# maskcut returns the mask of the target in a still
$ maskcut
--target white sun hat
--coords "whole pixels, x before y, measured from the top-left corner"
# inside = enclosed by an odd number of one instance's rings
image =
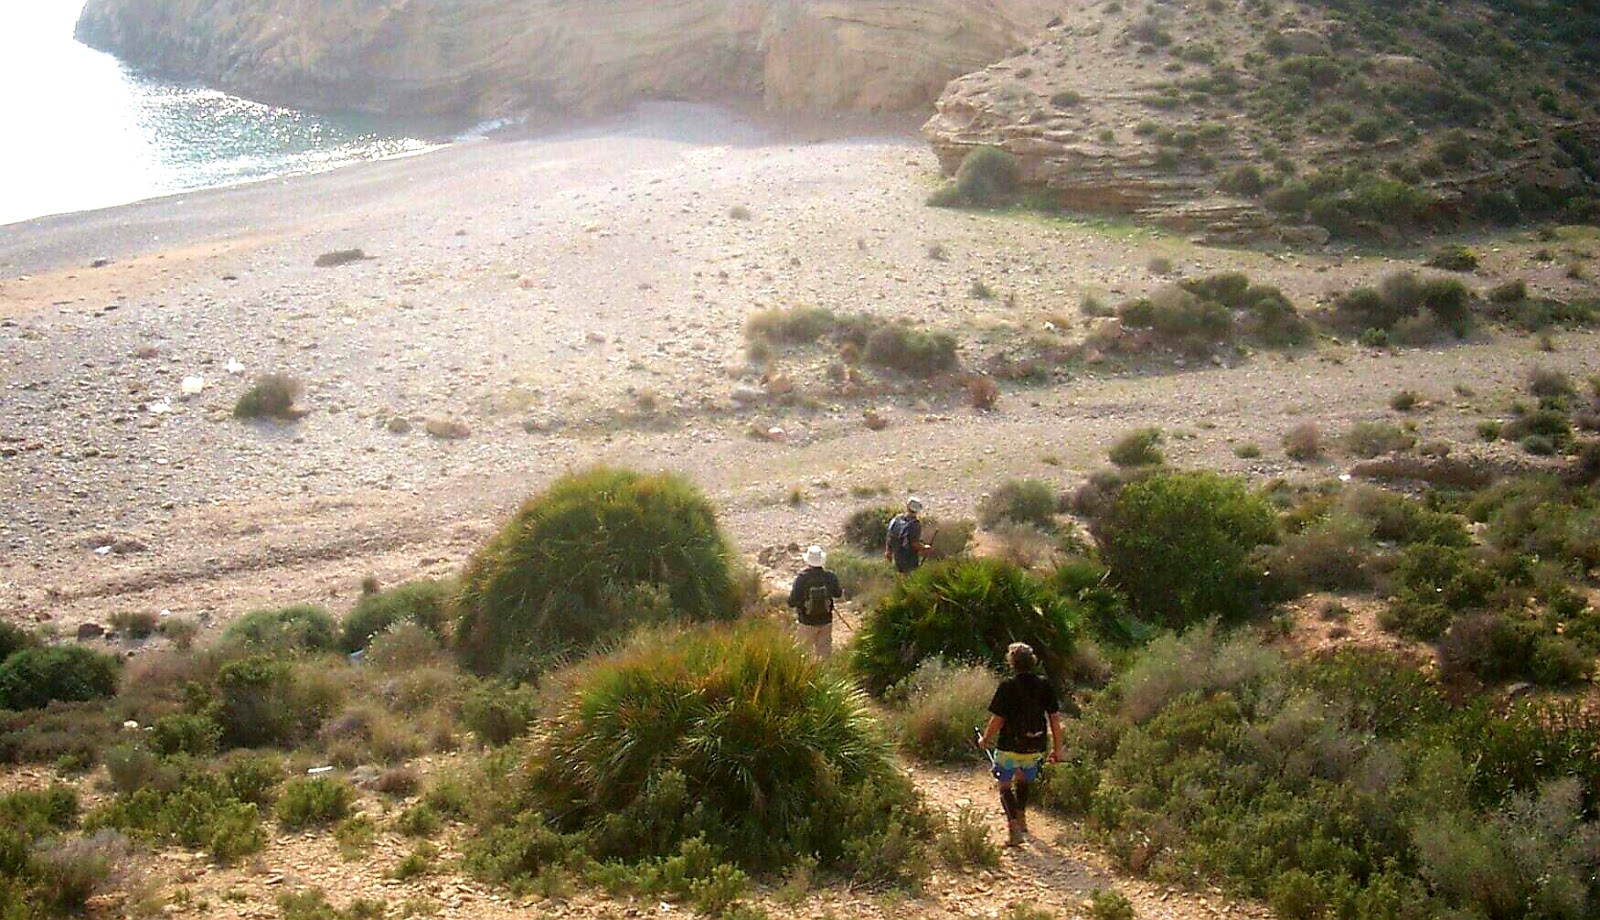
[[[802,559],[808,566],[817,567],[821,567],[825,566],[827,557],[825,552],[819,545],[812,545],[805,550]]]
[[[920,512],[923,507],[923,503],[920,498],[913,496],[908,499],[906,505],[907,509],[913,512]]]

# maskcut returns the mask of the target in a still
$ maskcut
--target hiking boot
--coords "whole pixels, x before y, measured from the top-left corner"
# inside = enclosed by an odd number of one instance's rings
[[[1008,839],[1005,845],[1008,847],[1014,847],[1022,845],[1026,842],[1026,829],[1020,821],[1008,821]]]

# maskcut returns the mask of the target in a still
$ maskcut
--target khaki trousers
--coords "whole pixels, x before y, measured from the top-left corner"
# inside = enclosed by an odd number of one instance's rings
[[[832,647],[832,622],[826,625],[816,626],[797,624],[797,637],[801,647],[817,657],[826,659],[831,655]]]

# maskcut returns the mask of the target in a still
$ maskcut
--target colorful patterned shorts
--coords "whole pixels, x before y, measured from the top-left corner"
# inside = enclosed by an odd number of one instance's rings
[[[1037,778],[1047,757],[1047,752],[1027,753],[1018,753],[996,750],[992,774],[999,782],[1011,782],[1019,777],[1025,782],[1032,782]]]

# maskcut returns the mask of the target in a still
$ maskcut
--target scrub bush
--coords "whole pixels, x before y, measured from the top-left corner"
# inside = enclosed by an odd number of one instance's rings
[[[1266,578],[1262,567],[1254,557],[1257,547],[1276,540],[1275,516],[1266,500],[1248,490],[1243,481],[1207,473],[1164,473],[1124,486],[1110,506],[1090,523],[1103,560],[1128,599],[1131,611],[1142,619],[1176,629],[1213,618],[1236,620],[1256,612],[1265,598]]]
[[[1415,444],[1416,438],[1393,424],[1382,422],[1356,422],[1344,437],[1345,447],[1352,456],[1368,459],[1392,452],[1408,450]]]
[[[970,762],[974,754],[972,730],[988,721],[987,707],[999,680],[997,674],[985,667],[950,665],[940,659],[928,659],[894,691],[905,695],[904,710],[900,713],[899,742],[902,752],[923,761],[937,763]]]
[[[1050,484],[1039,480],[1027,480],[1007,479],[980,500],[977,511],[979,523],[986,528],[993,528],[1005,522],[1033,525],[1042,529],[1053,529],[1058,503],[1056,492]]]
[[[277,803],[276,814],[280,823],[287,829],[296,830],[312,826],[328,826],[346,817],[355,798],[353,789],[343,781],[324,776],[292,779],[287,785]]]
[[[1066,672],[1080,626],[1080,612],[1075,603],[1064,599],[1018,567],[991,559],[965,558],[926,564],[900,581],[886,598],[864,617],[853,651],[853,664],[873,692],[880,693],[913,673],[929,657],[1002,669],[1009,643],[1023,641],[1036,650],[1046,673],[1058,676]]]
[[[1133,467],[1161,465],[1165,459],[1159,448],[1163,435],[1159,428],[1152,427],[1133,431],[1118,441],[1109,452],[1109,458],[1113,464],[1119,467]]]
[[[346,653],[365,649],[373,637],[395,624],[405,622],[415,623],[442,640],[447,630],[448,609],[455,586],[445,581],[421,580],[400,585],[389,590],[365,595],[345,618],[341,630],[340,647]]]
[[[733,552],[720,530],[712,506],[687,480],[671,474],[646,475],[603,467],[563,477],[524,505],[493,540],[473,557],[462,579],[454,641],[461,664],[482,674],[537,668],[564,655],[578,653],[646,622],[681,621],[729,620],[738,613],[739,599],[731,567]]]
[[[870,334],[865,343],[865,358],[869,364],[917,377],[928,378],[941,373],[953,371],[959,366],[956,337],[946,332],[922,330],[901,322],[886,324]]]
[[[771,623],[751,622],[733,626],[642,633],[617,652],[550,677],[562,686],[561,705],[540,724],[540,743],[527,747],[519,787],[479,843],[503,863],[498,876],[533,875],[571,846],[562,835],[575,835],[592,858],[638,865],[700,850],[708,863],[724,860],[751,872],[775,869],[806,855],[867,881],[899,871],[877,861],[900,848],[895,864],[904,868],[924,849],[933,828],[910,782],[898,771],[890,746],[847,678],[802,652],[788,636]],[[507,835],[542,842],[508,868],[502,861],[513,852],[494,840]]]
[[[874,506],[860,509],[852,513],[844,524],[843,539],[845,543],[869,555],[881,555],[885,547],[888,524],[902,510],[893,506]]]
[[[314,734],[339,703],[337,696],[325,692],[327,688],[304,680],[289,663],[258,655],[232,662],[221,668],[216,681],[215,719],[221,727],[223,744],[233,747],[291,746]]]
[[[9,622],[0,621],[0,662],[4,662],[13,653],[20,650],[33,647],[38,644],[37,639],[29,632]]]
[[[1475,270],[1478,266],[1478,257],[1468,248],[1459,244],[1449,244],[1440,249],[1425,263],[1428,267],[1457,272],[1469,272]]]
[[[1408,658],[1367,648],[1285,659],[1241,633],[1225,639],[1209,629],[1162,638],[1072,725],[1081,762],[1050,768],[1040,799],[1046,807],[1086,811],[1120,864],[1158,881],[1220,884],[1246,896],[1268,899],[1283,917],[1535,917],[1544,920],[1592,915],[1598,894],[1587,881],[1600,863],[1600,831],[1584,798],[1600,777],[1600,721],[1577,705],[1483,700],[1456,709],[1434,677]],[[1058,794],[1065,778],[1073,794]]]
[[[534,687],[527,685],[519,686],[501,683],[492,683],[476,688],[462,702],[462,721],[483,744],[499,747],[528,733],[538,713],[538,694]]]
[[[304,604],[281,608],[252,611],[230,624],[224,632],[222,641],[236,645],[254,654],[276,654],[329,651],[336,647],[338,630],[335,620],[325,609],[314,605]]]
[[[220,862],[233,862],[264,847],[267,835],[260,825],[258,808],[237,798],[221,775],[189,764],[175,764],[172,780],[158,787],[147,787],[124,793],[85,816],[85,831],[112,828],[138,840],[205,850]]]
[[[294,406],[304,389],[301,382],[285,374],[268,374],[257,378],[250,389],[240,396],[233,411],[234,417],[240,419],[271,418],[281,420],[292,420],[300,416]]]
[[[981,145],[968,152],[956,174],[954,187],[966,203],[983,206],[1003,203],[1017,191],[1020,181],[1020,169],[1015,156],[999,148]]]
[[[110,697],[116,694],[120,662],[116,658],[75,645],[25,648],[12,654],[0,664],[0,709],[41,709],[53,702],[82,702]]]

